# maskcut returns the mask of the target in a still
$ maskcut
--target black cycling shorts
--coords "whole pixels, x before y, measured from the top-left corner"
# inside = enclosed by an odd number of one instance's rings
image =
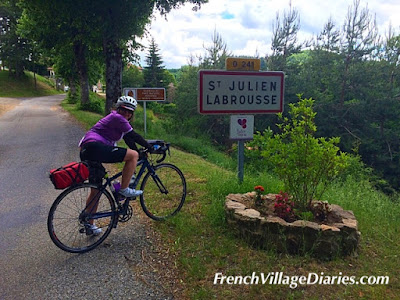
[[[81,146],[80,157],[82,161],[94,161],[104,163],[114,163],[121,162],[124,160],[127,150],[128,149],[115,146],[111,146],[107,145],[97,142],[90,142]]]
[[[96,142],[90,142],[81,146],[80,157],[82,161],[86,161],[88,165],[89,169],[89,183],[97,184],[101,184],[106,171],[102,164],[103,163],[111,163],[122,162],[125,157],[127,150],[126,148],[111,146]]]

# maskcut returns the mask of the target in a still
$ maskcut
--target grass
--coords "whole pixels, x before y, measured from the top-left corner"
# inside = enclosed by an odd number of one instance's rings
[[[369,188],[367,183],[361,184],[350,177],[344,184],[335,184],[328,192],[325,200],[340,204],[347,209],[352,209],[360,222],[360,229],[363,235],[358,257],[349,257],[328,262],[322,262],[310,257],[300,257],[277,254],[251,248],[233,235],[224,222],[222,205],[226,194],[249,191],[254,187],[254,181],[269,187],[268,192],[276,192],[277,182],[272,176],[251,177],[248,173],[242,186],[238,184],[234,172],[227,171],[196,157],[174,152],[174,161],[181,167],[186,168],[185,173],[193,189],[182,213],[175,219],[168,223],[155,224],[168,240],[172,239],[171,250],[176,252],[182,276],[185,280],[190,299],[253,299],[360,299],[396,299],[399,292],[398,268],[399,260],[398,254],[399,244],[399,206],[384,196]],[[226,275],[250,275],[254,272],[260,273],[281,272],[287,275],[307,275],[311,273],[335,276],[354,276],[358,279],[362,276],[390,276],[390,284],[386,286],[342,285],[311,285],[291,289],[287,286],[257,285],[250,286],[214,285],[213,280],[216,272],[221,272]]]
[[[324,199],[353,211],[358,219],[362,238],[358,255],[328,262],[319,261],[315,258],[284,255],[252,248],[234,235],[225,222],[223,206],[226,195],[230,193],[243,193],[253,190],[255,185],[262,184],[268,192],[277,193],[282,187],[282,183],[276,178],[269,174],[246,173],[243,184],[238,183],[237,176],[228,157],[217,153],[210,148],[203,150],[201,142],[177,137],[163,133],[157,136],[173,142],[178,141],[189,144],[183,147],[197,151],[206,151],[204,157],[188,153],[174,148],[168,161],[177,165],[184,172],[188,185],[188,196],[182,211],[174,218],[167,222],[153,222],[152,227],[161,234],[163,244],[173,258],[183,285],[185,298],[190,299],[377,299],[396,299],[400,291],[398,266],[400,262],[398,252],[400,244],[399,219],[400,212],[399,199],[392,199],[372,189],[368,182],[358,180],[350,176],[342,182],[334,183],[326,193]],[[286,275],[305,276],[312,274],[334,276],[354,276],[357,280],[363,276],[389,276],[390,280],[389,285],[366,285],[324,284],[300,286],[293,289],[286,285],[259,284],[255,285],[221,285],[212,283],[217,272],[227,275],[250,275],[254,272],[267,274],[271,272],[282,272]],[[89,120],[88,127],[95,121],[95,115],[70,109],[82,121]],[[225,161],[219,165],[209,161],[210,156],[213,161]]]
[[[53,87],[53,83],[49,80],[41,76],[36,74],[37,84],[35,89],[34,76],[32,72],[25,72],[25,76],[19,79],[10,76],[8,71],[4,71],[0,71],[0,97],[8,97],[13,98],[28,97],[47,96],[61,93],[60,91],[56,91]]]
[[[150,130],[149,136],[167,140],[183,149],[189,149],[201,155],[195,155],[173,148],[167,160],[181,168],[185,175],[188,185],[187,200],[181,212],[174,218],[167,222],[151,222],[152,227],[161,235],[161,242],[173,260],[172,265],[177,268],[176,275],[182,283],[184,299],[397,299],[400,293],[399,274],[398,267],[400,262],[398,251],[400,244],[400,212],[399,199],[388,197],[372,189],[368,182],[349,176],[341,182],[333,183],[322,199],[340,205],[344,208],[352,210],[357,218],[362,237],[358,255],[326,262],[309,257],[291,256],[252,248],[234,235],[225,222],[223,206],[226,195],[230,193],[241,193],[253,190],[254,186],[260,184],[266,187],[266,191],[275,193],[282,189],[282,183],[271,174],[262,174],[246,171],[243,184],[239,184],[234,169],[235,162],[228,157],[216,152],[210,146],[204,147],[202,142],[186,139],[180,136],[168,135],[159,126],[156,119],[150,118],[150,123],[156,131]],[[261,284],[255,285],[245,285],[213,284],[214,276],[218,271],[226,275],[250,275],[254,272],[267,274],[271,272],[282,272],[286,275],[297,276],[312,274],[332,276],[354,276],[358,279],[362,276],[389,276],[390,280],[389,285],[368,285],[322,284],[299,286],[293,289],[286,285]],[[101,116],[97,114],[79,111],[75,106],[63,103],[64,107],[89,129]],[[141,111],[136,112],[137,124],[141,124]]]

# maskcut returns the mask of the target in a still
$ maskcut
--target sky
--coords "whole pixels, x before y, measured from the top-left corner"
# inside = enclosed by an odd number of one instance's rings
[[[148,36],[139,40],[144,46],[148,46],[150,39],[154,37],[166,69],[177,68],[188,64],[190,56],[203,55],[207,52],[204,47],[212,46],[212,38],[215,31],[221,36],[229,51],[236,55],[263,57],[271,52],[271,46],[272,28],[278,12],[282,19],[284,12],[289,10],[290,0],[210,0],[197,11],[192,10],[193,4],[187,4],[177,9],[173,10],[165,17],[156,13],[148,27]],[[354,5],[354,0],[291,0],[292,7],[298,11],[300,18],[300,29],[298,36],[300,41],[308,40],[320,33],[327,22],[331,17],[338,29],[342,27],[346,19],[349,7]],[[400,35],[400,0],[360,0],[360,8],[368,8],[371,18],[376,17],[379,32],[383,37],[388,31],[390,23],[396,33]],[[145,57],[148,50],[138,52],[141,58],[141,66],[146,66]]]

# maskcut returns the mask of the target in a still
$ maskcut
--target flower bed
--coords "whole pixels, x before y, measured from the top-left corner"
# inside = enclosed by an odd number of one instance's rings
[[[320,259],[329,260],[335,257],[351,255],[356,252],[360,239],[360,233],[358,230],[358,224],[353,212],[344,210],[339,205],[330,205],[329,214],[324,223],[299,220],[289,223],[274,214],[275,194],[262,195],[263,204],[252,209],[250,204],[255,202],[256,192],[252,192],[245,194],[230,194],[226,197],[225,208],[227,221],[230,227],[240,236],[252,245],[266,249],[274,249],[279,252],[294,254],[309,254]]]

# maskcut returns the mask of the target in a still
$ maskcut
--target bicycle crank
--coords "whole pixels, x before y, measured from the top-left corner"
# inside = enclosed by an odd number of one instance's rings
[[[126,209],[126,213],[122,215],[119,216],[119,222],[126,222],[130,220],[133,215],[133,209],[130,204]]]

